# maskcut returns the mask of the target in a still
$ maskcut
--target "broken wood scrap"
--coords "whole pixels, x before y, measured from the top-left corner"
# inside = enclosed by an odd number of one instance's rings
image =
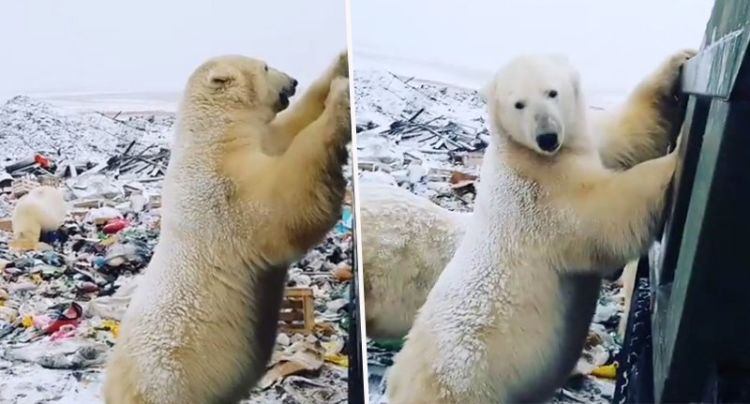
[[[417,117],[425,111],[425,108],[422,108],[419,110],[407,120],[410,122],[413,122]]]
[[[475,184],[478,178],[476,175],[467,174],[457,171],[452,171],[450,178],[450,184],[451,188],[458,197],[463,200],[463,198],[468,194],[476,195],[476,188]]]
[[[443,122],[446,118],[440,117],[431,119],[429,123],[417,122],[411,119],[419,115],[419,111],[407,120],[394,121],[383,133],[393,136],[398,136],[397,141],[408,140],[414,141],[420,143],[426,143],[431,142],[430,147],[434,149],[445,149],[449,151],[474,151],[482,149],[486,146],[485,142],[478,136],[478,132],[471,133],[462,126],[452,121]]]
[[[129,122],[118,119],[116,118],[121,114],[122,110],[116,114],[116,115],[111,117],[104,113],[98,112],[97,113],[102,116],[111,120],[118,123],[133,129],[145,132],[147,131],[146,129],[135,126],[130,124]]]

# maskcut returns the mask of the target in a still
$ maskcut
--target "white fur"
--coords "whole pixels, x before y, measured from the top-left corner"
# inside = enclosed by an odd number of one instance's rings
[[[14,209],[12,217],[12,225],[15,240],[19,241],[38,242],[42,231],[51,231],[60,227],[64,222],[67,210],[66,204],[64,198],[64,193],[62,189],[48,186],[41,186],[31,190],[30,192],[20,198]]]
[[[368,336],[372,338],[400,338],[407,333],[415,316],[440,273],[452,256],[462,236],[470,214],[450,211],[399,187],[364,182],[360,185],[358,195],[361,222],[367,224],[361,227],[364,269],[366,327]]]

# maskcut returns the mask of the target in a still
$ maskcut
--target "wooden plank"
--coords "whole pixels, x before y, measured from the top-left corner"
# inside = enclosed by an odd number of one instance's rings
[[[0,219],[0,231],[12,232],[12,219],[9,217],[5,218]]]
[[[301,300],[293,300],[290,298],[286,298],[282,303],[282,309],[301,309],[305,303]]]
[[[680,153],[682,163],[676,172],[662,242],[652,248],[649,255],[652,282],[653,332],[653,382],[656,402],[721,402],[742,400],[749,393],[746,384],[750,370],[750,324],[747,320],[750,310],[746,287],[750,280],[747,264],[750,260],[750,249],[745,244],[750,235],[750,155],[750,120],[750,63],[748,59],[750,2],[716,1],[706,32],[702,52],[682,70],[683,91],[692,94],[684,128],[686,150]],[[651,378],[637,381],[639,385],[652,382]],[[700,139],[711,143],[704,146]]]
[[[312,289],[308,287],[299,287],[295,288],[286,288],[279,319],[281,331],[292,333],[299,333],[307,335],[312,334],[315,326],[314,309],[314,297]]]
[[[685,92],[696,95],[701,95],[728,100],[732,94],[739,73],[740,63],[750,41],[750,33],[746,28],[732,33],[705,48],[697,56],[686,63],[683,72],[682,87]]]
[[[303,313],[304,329],[305,333],[310,334],[313,332],[315,326],[314,309],[314,305],[311,291],[310,295],[305,297],[304,304],[302,309]]]
[[[280,314],[280,321],[287,322],[303,322],[305,318],[302,312],[300,311],[282,311]]]
[[[655,287],[672,282],[681,240],[686,215],[704,132],[710,107],[710,100],[690,97],[683,127],[682,149],[678,151],[680,163],[676,170],[672,183],[671,199],[667,209],[663,235],[660,244],[651,250],[653,275],[650,280]]]
[[[700,54],[686,63],[683,69],[682,86],[684,92],[697,95],[701,95],[728,100],[735,90],[741,64],[750,41],[750,32],[747,25],[750,20],[750,2],[746,1],[726,0],[717,0],[714,5],[711,16],[704,35],[704,42]]]
[[[285,290],[285,297],[312,297],[313,295],[312,289],[308,287],[290,287]]]
[[[104,205],[103,200],[99,199],[79,199],[81,200],[76,200],[72,202],[73,207],[77,208],[81,208],[92,209],[101,207]]]
[[[653,250],[650,256],[658,282],[654,287],[653,347],[654,389],[656,402],[697,402],[708,397],[705,392],[712,391],[716,400],[716,385],[728,385],[718,375],[731,378],[750,369],[750,323],[746,320],[750,309],[744,288],[750,281],[747,265],[750,260],[750,251],[743,241],[750,236],[750,215],[746,212],[750,203],[750,165],[748,161],[750,118],[750,63],[747,53],[750,42],[750,1],[716,0],[706,29],[701,52],[684,66],[682,73],[682,91],[691,95],[685,129],[687,144],[685,154],[681,153],[683,163],[676,173],[672,195],[676,197],[670,206],[662,248]],[[739,331],[728,331],[728,324]]]
[[[19,198],[31,191],[33,189],[39,186],[38,182],[32,178],[28,177],[23,177],[14,181],[11,186],[14,197]]]
[[[750,201],[750,180],[747,153],[750,148],[750,137],[746,136],[750,103],[731,103],[713,99],[696,172],[668,305],[659,307],[654,323],[654,369],[656,398],[658,402],[694,402],[701,399],[707,379],[714,366],[720,365],[722,358],[741,364],[750,364],[750,343],[745,332],[729,331],[728,324],[733,328],[747,330],[750,326],[746,320],[750,307],[738,284],[746,285],[750,280],[747,264],[750,260],[750,251],[744,244],[745,237],[750,237],[750,215],[745,211]]]
[[[691,312],[694,306],[703,286],[695,282],[703,276],[693,264],[698,251],[702,228],[706,217],[711,190],[715,177],[715,173],[729,109],[729,104],[719,100],[713,100],[697,167],[677,263],[677,268],[673,285],[664,287],[669,290],[668,304],[657,297],[657,302],[662,304],[656,308],[653,328],[655,397],[664,399],[665,384],[675,384],[675,378],[693,379],[692,385],[685,387],[681,396],[694,397],[702,390],[701,378],[707,375],[708,369],[704,369],[706,358],[700,356],[706,352],[694,352],[693,359],[689,369],[676,369],[685,352],[679,351],[689,346],[696,347],[694,339],[690,337],[690,322],[696,320],[685,316],[685,312]],[[688,301],[688,294],[692,295]]]

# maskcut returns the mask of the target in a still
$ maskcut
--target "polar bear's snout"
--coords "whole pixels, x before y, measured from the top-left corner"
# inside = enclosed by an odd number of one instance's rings
[[[298,83],[296,79],[289,77],[289,83],[280,90],[279,97],[280,103],[282,109],[286,108],[289,104],[289,100],[296,92],[296,88]]]
[[[297,84],[298,86],[298,81],[292,77],[288,77],[289,79],[289,84],[283,88],[282,87],[281,94],[279,94],[289,98],[293,96],[296,92]]]
[[[277,99],[275,106],[277,112],[284,110],[289,106],[289,100],[296,92],[298,81],[287,74],[276,69],[270,68],[270,74],[274,95]]]
[[[553,108],[542,108],[534,114],[534,140],[541,152],[548,153],[555,153],[560,147],[563,141],[563,137],[562,133],[563,125],[559,116]]]
[[[554,132],[544,133],[536,137],[536,141],[538,145],[541,150],[546,152],[550,152],[550,153],[555,151],[559,148],[560,144],[558,140],[558,134]]]

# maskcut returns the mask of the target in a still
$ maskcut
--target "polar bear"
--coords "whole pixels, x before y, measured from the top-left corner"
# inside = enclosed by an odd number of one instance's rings
[[[351,137],[347,55],[341,54],[331,68],[312,84],[302,99],[282,114],[295,90],[296,80],[261,61],[241,56],[221,56],[206,61],[189,78],[180,107],[172,152],[163,188],[163,215],[159,241],[122,322],[120,336],[107,366],[104,394],[107,403],[193,404],[238,402],[262,376],[273,349],[288,265],[322,240],[340,217],[346,182],[341,169],[348,157],[347,146]]]
[[[463,234],[466,222],[472,215],[464,212],[454,212],[443,208],[402,188],[390,185],[373,183],[366,185],[360,184],[358,195],[359,200],[360,216],[367,219],[367,225],[361,227],[363,251],[363,262],[381,264],[377,268],[365,267],[364,295],[366,308],[366,328],[368,336],[383,338],[402,338],[411,326],[415,314],[426,298],[427,294],[455,251]],[[388,263],[394,263],[398,267],[390,267]]]
[[[373,186],[363,182],[359,186],[361,216],[360,220],[363,239],[363,270],[365,293],[365,310],[368,336],[372,338],[400,338],[406,335],[419,307],[423,304],[428,293],[454,253],[465,230],[470,214],[451,212],[414,195],[406,195],[394,187]],[[670,56],[651,74],[639,84],[622,105],[610,111],[590,110],[589,128],[605,167],[621,170],[629,168],[636,164],[665,154],[671,135],[679,121],[681,111],[677,98],[679,72],[683,62],[695,54],[694,50],[682,50]],[[627,266],[624,275],[626,289],[632,281],[634,266]],[[626,308],[628,303],[626,290]]]
[[[590,134],[577,71],[564,58],[546,55],[517,57],[499,71],[486,91],[492,136],[485,154],[474,213],[455,254],[428,295],[388,376],[387,394],[391,403],[456,403],[543,402],[568,378],[580,355],[596,303],[601,277],[643,253],[654,239],[677,159],[674,152],[618,172],[604,166]]]
[[[48,186],[38,186],[19,199],[13,211],[11,220],[14,237],[14,242],[35,245],[39,242],[42,231],[53,231],[63,225],[67,212],[67,208],[64,196],[64,191],[60,188]]]

